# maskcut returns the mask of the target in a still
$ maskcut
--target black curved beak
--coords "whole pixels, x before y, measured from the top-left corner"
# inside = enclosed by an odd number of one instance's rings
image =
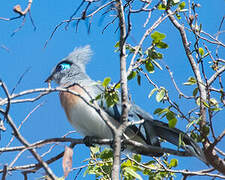
[[[52,75],[53,77],[52,73],[44,82],[49,83],[52,81]]]

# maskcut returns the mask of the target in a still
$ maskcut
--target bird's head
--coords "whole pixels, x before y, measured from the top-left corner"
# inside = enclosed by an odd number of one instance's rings
[[[85,71],[85,66],[92,54],[92,52],[89,45],[86,46],[81,48],[75,48],[73,52],[71,52],[68,56],[58,63],[54,69],[53,68],[51,75],[44,81],[50,83],[51,81],[55,81],[57,84],[62,85],[70,85],[74,83],[79,80],[82,80],[88,77]]]

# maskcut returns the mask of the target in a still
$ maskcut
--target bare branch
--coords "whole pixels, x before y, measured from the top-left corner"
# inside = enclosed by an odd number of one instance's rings
[[[31,67],[28,67],[21,75],[18,80],[14,88],[12,89],[11,94],[13,94],[15,90],[21,82],[25,75],[30,71]]]
[[[66,28],[65,26],[66,30],[70,22],[77,21],[78,21],[78,24],[80,20],[83,20],[87,18],[92,17],[97,13],[103,9],[107,7],[115,2],[115,0],[112,0],[96,9],[95,11],[87,15],[86,13],[87,9],[90,6],[87,6],[85,11],[83,11],[83,15],[80,17],[73,18],[75,17],[73,17],[84,3],[85,1],[82,2],[78,8],[74,13],[75,14],[71,15],[70,19],[66,20],[65,20],[61,22],[57,25],[56,26],[50,36],[48,40],[46,40],[44,47],[45,49],[48,43],[53,37],[58,28],[62,26],[63,24],[67,23]]]
[[[179,88],[176,83],[174,79],[173,74],[170,69],[169,66],[166,65],[166,69],[168,70],[169,74],[174,85],[174,86],[179,94],[179,96],[182,96],[187,99],[193,99],[194,98],[192,95],[192,97],[184,95]]]
[[[28,0],[28,4],[25,10],[23,12],[22,10],[20,6],[21,5],[17,5],[13,8],[14,12],[15,12],[21,15],[21,16],[25,16],[28,12],[29,10],[30,12],[32,1],[34,0]]]
[[[28,114],[25,118],[20,124],[18,128],[19,131],[22,126],[34,111],[35,111],[41,106],[45,103],[43,102],[39,104],[30,112]],[[6,147],[10,147],[9,146],[13,141],[15,136],[13,136],[10,140]]]
[[[6,18],[0,17],[0,20],[9,21],[21,18],[22,16],[23,18],[23,20],[21,24],[11,35],[12,36],[14,36],[16,32],[19,32],[17,31],[21,30],[25,23],[26,19],[27,12],[28,14],[29,12],[29,16],[31,20],[31,22],[34,28],[35,31],[36,27],[34,24],[34,22],[31,15],[30,11],[33,0],[28,0],[28,4],[26,8],[23,11],[20,5],[19,4],[13,7],[13,11],[19,15],[19,16],[11,18]]]
[[[27,147],[31,146],[30,145],[19,132],[11,117],[7,114],[6,113],[4,110],[0,109],[0,113],[4,115],[7,120],[7,121],[10,125],[13,130],[15,135],[20,142]],[[41,158],[38,154],[34,149],[31,149],[29,150],[31,153],[40,164],[42,165],[46,172],[49,176],[51,179],[56,180],[57,177],[56,177],[52,171],[48,166]]]
[[[225,65],[223,66],[213,74],[213,76],[209,79],[207,83],[208,83],[209,87],[217,78],[217,77],[225,71]]]
[[[119,43],[120,51],[120,73],[121,93],[121,104],[122,108],[121,119],[122,124],[119,127],[119,128],[113,131],[114,141],[114,151],[113,155],[114,159],[113,160],[112,175],[111,175],[113,180],[115,180],[119,179],[121,152],[121,141],[122,135],[126,128],[126,124],[128,116],[129,107],[128,102],[128,95],[127,82],[126,61],[126,50],[125,46],[126,36],[126,25],[124,12],[124,8],[121,0],[116,0],[117,4],[116,5],[119,19],[120,39],[120,45]]]
[[[183,45],[190,64],[196,78],[199,91],[200,95],[200,115],[201,113],[200,129],[201,135],[206,139],[203,143],[205,150],[204,150],[206,158],[207,158],[208,162],[220,172],[224,174],[225,172],[225,164],[224,160],[223,160],[217,156],[215,150],[213,150],[207,138],[207,134],[204,132],[204,128],[206,124],[206,108],[203,103],[207,101],[207,95],[206,88],[201,76],[199,67],[196,63],[192,55],[184,28],[184,26],[179,23],[172,14],[171,10],[167,9],[167,13],[169,14],[169,18],[172,23],[179,31],[180,35],[182,39]]]
[[[7,165],[4,165],[3,170],[3,174],[1,180],[6,180],[7,173],[8,169],[7,171],[8,168]]]

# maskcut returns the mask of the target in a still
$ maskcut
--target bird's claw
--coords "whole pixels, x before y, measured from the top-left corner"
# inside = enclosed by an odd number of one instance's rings
[[[123,142],[125,141],[121,140],[121,151],[124,151],[127,147],[127,145]],[[111,148],[114,149],[114,139],[110,145]]]
[[[94,147],[95,146],[92,142],[94,141],[92,140],[96,138],[95,137],[89,136],[85,136],[83,139],[84,144],[89,147]]]

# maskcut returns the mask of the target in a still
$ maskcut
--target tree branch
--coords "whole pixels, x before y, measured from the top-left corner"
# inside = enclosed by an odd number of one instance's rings
[[[169,18],[172,23],[178,30],[182,39],[183,45],[188,59],[193,71],[196,78],[199,91],[200,95],[200,112],[201,116],[200,125],[200,131],[202,136],[205,140],[203,143],[205,155],[209,163],[214,167],[220,172],[224,174],[225,174],[225,164],[224,160],[223,160],[217,156],[216,152],[210,146],[210,144],[207,138],[207,134],[204,130],[204,128],[206,124],[206,108],[203,103],[203,102],[207,102],[207,94],[205,84],[202,79],[200,72],[199,66],[196,63],[192,55],[184,28],[184,26],[179,23],[175,18],[172,13],[173,12],[169,9],[166,10],[169,16]]]
[[[121,93],[121,104],[122,108],[121,119],[122,124],[114,131],[113,130],[114,140],[114,152],[113,156],[114,158],[113,160],[112,175],[111,175],[113,180],[118,180],[120,176],[119,177],[120,172],[120,168],[121,150],[121,141],[122,135],[126,128],[126,124],[128,116],[129,107],[128,102],[127,78],[126,65],[126,50],[125,46],[126,36],[126,25],[124,11],[122,0],[116,0],[116,5],[119,19],[120,39],[120,47],[120,73]]]
[[[24,146],[29,147],[30,145],[19,132],[11,117],[7,114],[6,113],[4,110],[0,109],[0,113],[5,116],[5,117],[13,130],[14,133],[16,137]],[[41,158],[35,150],[36,149],[29,149],[29,150],[31,153],[40,164],[42,165],[46,172],[52,180],[56,180],[57,178],[52,171],[48,166]]]

